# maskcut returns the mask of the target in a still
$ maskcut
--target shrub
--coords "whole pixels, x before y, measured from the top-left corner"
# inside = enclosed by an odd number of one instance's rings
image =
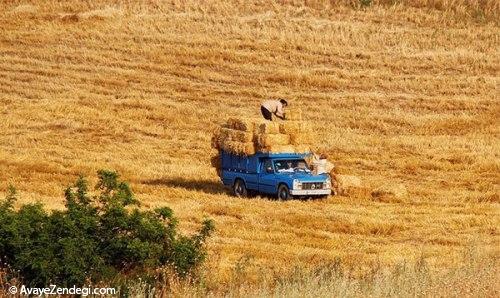
[[[136,208],[139,204],[127,183],[119,180],[118,174],[112,171],[98,170],[97,196],[88,195],[88,182],[81,176],[74,185],[65,190],[66,210],[47,213],[41,204],[30,204],[21,206],[17,212],[14,208],[16,197],[15,189],[11,188],[5,200],[0,201],[0,257],[7,266],[19,273],[27,286],[46,286],[53,283],[62,286],[80,286],[90,282],[108,281],[122,275],[147,274],[157,267],[171,267],[173,272],[182,277],[193,275],[206,256],[204,242],[214,229],[212,220],[204,220],[199,232],[192,236],[178,235],[177,230],[177,221],[169,207],[159,208],[153,211],[143,211]]]

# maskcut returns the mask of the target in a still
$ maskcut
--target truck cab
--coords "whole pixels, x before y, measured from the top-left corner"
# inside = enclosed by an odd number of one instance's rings
[[[235,155],[225,152],[221,152],[221,162],[222,172],[221,179],[224,185],[231,187],[235,195],[239,197],[247,196],[250,192],[274,195],[283,200],[289,199],[293,197],[316,196],[324,197],[331,194],[331,182],[329,174],[313,175],[304,159],[308,154],[290,153],[259,153],[249,156],[241,156]]]

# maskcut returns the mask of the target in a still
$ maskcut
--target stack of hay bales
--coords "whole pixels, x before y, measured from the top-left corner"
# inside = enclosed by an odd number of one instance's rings
[[[306,153],[310,152],[310,147],[313,142],[312,126],[308,123],[302,120],[302,111],[299,109],[292,109],[288,108],[285,117],[286,120],[280,121],[269,121],[259,118],[231,118],[215,132],[212,138],[212,145],[213,149],[222,150],[237,155],[241,155],[245,156],[252,155],[258,152],[269,153]],[[220,162],[220,158],[213,157],[212,163],[217,169],[221,169]]]
[[[260,120],[261,119],[243,118],[229,118],[226,123],[216,131],[214,135],[215,142],[212,146],[216,149],[232,153],[238,155],[251,155],[256,153],[255,144],[254,145],[255,136],[254,131]]]

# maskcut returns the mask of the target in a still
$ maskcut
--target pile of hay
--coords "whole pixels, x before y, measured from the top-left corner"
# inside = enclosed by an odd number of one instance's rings
[[[258,152],[269,153],[307,153],[311,151],[311,144],[313,144],[313,135],[312,126],[308,123],[302,120],[302,111],[299,109],[292,109],[288,108],[286,113],[284,121],[269,121],[259,118],[230,118],[221,127],[217,129],[212,138],[212,147],[218,151],[222,150],[233,154],[246,156],[254,154]],[[217,156],[212,159],[212,164],[216,169],[220,169],[220,158]]]
[[[272,153],[303,153],[310,152],[310,146],[313,142],[312,132],[312,128],[309,123],[302,121],[302,113],[300,109],[288,110],[285,121],[268,121],[263,119],[247,118],[229,118],[225,124],[216,131],[212,139],[212,147],[218,150],[223,150],[238,155],[251,155],[257,152]]]
[[[337,194],[342,195],[348,195],[352,190],[361,188],[362,187],[362,183],[361,179],[357,176],[351,175],[344,175],[336,174],[333,172],[331,172],[332,180],[335,180],[334,187],[335,190]]]

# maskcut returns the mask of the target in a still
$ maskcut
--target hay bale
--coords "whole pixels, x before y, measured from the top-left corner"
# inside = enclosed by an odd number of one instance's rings
[[[231,129],[249,132],[253,132],[257,123],[261,122],[261,119],[249,118],[237,118],[233,117],[228,119],[226,124],[227,128],[231,128]]]
[[[279,127],[279,123],[277,122],[265,121],[257,124],[255,131],[255,134],[279,134],[280,132]]]
[[[299,133],[308,133],[312,132],[312,127],[310,123],[309,122],[301,121],[290,121],[286,120],[288,121],[283,121],[279,123],[279,127],[280,133],[286,134]]]
[[[261,147],[266,147],[276,145],[289,145],[290,143],[290,136],[285,134],[264,134],[266,133],[257,135],[257,144]]]
[[[361,180],[359,177],[351,175],[336,175],[338,180],[339,185],[344,189],[354,188],[358,188],[361,187]]]
[[[253,142],[248,142],[250,143],[241,143],[242,145],[241,154],[244,155],[252,155],[256,153],[255,146]]]
[[[257,148],[259,149],[258,151],[265,153],[295,153],[295,147],[291,145],[270,145],[272,146],[261,147]]]
[[[350,175],[345,175],[335,174],[335,172],[333,172],[334,175],[332,180],[332,187],[334,187],[334,190],[336,194],[341,195],[347,195],[353,191],[356,190],[360,191],[362,186],[362,182],[360,178],[356,176]],[[335,182],[333,182],[334,179]]]
[[[310,153],[311,151],[311,149],[309,145],[305,144],[294,145],[295,151],[297,153]]]
[[[290,120],[302,120],[302,110],[299,108],[293,108],[287,107],[285,111],[285,119]]]
[[[253,142],[247,142],[247,143],[231,141],[227,141],[220,144],[222,150],[231,153],[238,155],[251,155],[255,154],[255,147]]]
[[[267,153],[307,153],[311,152],[310,144],[314,142],[310,123],[299,121],[267,121],[262,119],[250,118],[241,118],[233,117],[228,119],[225,125],[217,130],[211,140],[213,148],[235,154],[240,155],[252,155],[257,151]],[[301,118],[301,113],[300,109],[291,110],[293,115],[299,115],[296,119]]]
[[[290,136],[290,143],[293,145],[312,144],[314,142],[314,138],[312,134],[308,133],[291,133]]]
[[[254,141],[253,140],[253,134],[254,133],[241,130],[232,129],[223,127],[220,131],[219,139],[225,141],[232,141],[241,142],[245,143]]]

